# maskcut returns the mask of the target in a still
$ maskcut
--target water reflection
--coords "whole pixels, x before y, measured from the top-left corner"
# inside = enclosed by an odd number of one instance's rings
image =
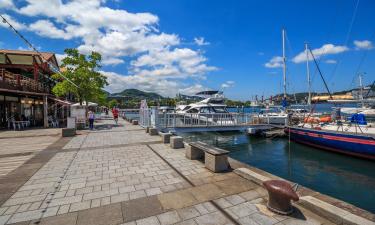
[[[293,142],[289,143],[287,139],[275,138],[277,139],[266,139],[250,137],[243,133],[237,132],[226,132],[222,133],[212,132],[204,133],[186,133],[180,134],[188,140],[195,141],[199,140],[225,149],[230,151],[230,156],[238,160],[271,173],[298,183],[322,193],[330,195],[348,202],[375,213],[375,162],[358,159],[308,147]]]

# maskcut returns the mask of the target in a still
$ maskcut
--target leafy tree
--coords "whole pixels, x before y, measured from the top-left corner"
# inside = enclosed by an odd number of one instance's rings
[[[56,84],[52,90],[55,95],[60,96],[64,96],[69,93],[73,94],[82,106],[82,102],[94,101],[99,102],[105,99],[105,94],[102,88],[108,84],[105,76],[96,71],[100,68],[101,55],[97,52],[93,52],[87,56],[83,54],[79,53],[78,49],[66,49],[65,52],[67,56],[63,59],[61,67],[66,69],[61,73],[72,82],[70,82],[59,74],[54,74],[53,78],[60,80],[60,82]],[[73,82],[74,84],[70,83]]]
[[[112,99],[112,100],[108,102],[108,106],[109,108],[113,108],[113,107],[118,105],[118,101],[116,99]]]

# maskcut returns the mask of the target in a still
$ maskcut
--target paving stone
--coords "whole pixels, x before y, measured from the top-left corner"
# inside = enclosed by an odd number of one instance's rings
[[[233,205],[236,205],[242,203],[246,201],[245,199],[238,195],[231,195],[233,196],[228,196],[224,198]]]
[[[226,211],[228,210],[232,212],[240,218],[243,217],[248,216],[257,211],[257,207],[254,205],[247,202],[246,202],[244,203],[243,203],[227,208]]]
[[[177,210],[178,214],[179,214],[183,221],[196,217],[200,216],[201,214],[196,210],[194,206],[190,207],[188,207]]]
[[[229,220],[222,214],[219,212],[215,212],[208,214],[195,218],[195,220],[198,224],[203,225],[214,225],[212,224],[219,225],[224,225],[231,224]]]
[[[225,208],[227,208],[233,206],[231,203],[224,198],[219,198],[221,199],[217,199],[213,201],[216,202],[220,207],[224,209]]]
[[[181,221],[181,219],[176,211],[168,211],[170,212],[166,212],[157,216],[159,220],[162,225],[170,225]]]
[[[41,209],[39,210],[30,211],[19,213],[13,214],[8,223],[13,223],[20,222],[37,219],[44,217],[52,216],[56,215],[58,211],[58,207],[49,207],[51,208],[47,208],[45,211]]]
[[[93,208],[87,210],[79,211],[78,214],[77,225],[116,225],[124,222],[122,216],[121,205],[118,203],[114,204],[113,204],[101,207]]]
[[[197,225],[197,224],[194,219],[188,219],[190,220],[185,220],[181,222],[174,224],[177,225]]]
[[[125,201],[129,200],[129,194],[127,193],[122,193],[124,194],[111,195],[111,204],[114,203]]]
[[[81,210],[87,209],[91,207],[91,202],[90,200],[88,201],[78,202],[71,204],[69,211],[69,212],[73,212]]]
[[[57,214],[60,215],[60,214],[64,214],[69,212],[70,204],[66,205],[64,205],[60,206],[60,207]]]
[[[119,193],[124,193],[133,192],[135,191],[135,187],[133,185],[129,185],[131,186],[119,187]]]
[[[264,215],[260,213],[254,213],[249,217],[258,223],[259,224],[266,225],[270,225],[278,223],[279,221],[274,218]]]
[[[130,192],[129,195],[130,199],[134,199],[141,198],[146,196],[146,194],[144,190],[142,190],[138,191]]]
[[[148,196],[155,195],[163,193],[162,192],[160,188],[149,188],[151,189],[147,189],[145,190],[147,195]]]
[[[163,208],[161,204],[156,196],[150,196],[152,197],[148,197],[140,198],[136,199],[125,202],[122,203],[122,209],[125,222],[129,221],[133,221],[139,219],[156,215],[160,214],[164,212]]]
[[[81,202],[82,198],[82,195],[76,195],[78,196],[73,196],[61,198],[54,199],[50,200],[50,203],[48,203],[48,207],[56,206],[60,205],[64,205],[78,202]]]
[[[44,218],[40,221],[39,225],[72,225],[76,224],[77,217],[77,213],[69,213],[67,214],[50,217]]]
[[[246,217],[241,218],[237,221],[239,221],[241,225],[260,225],[254,221],[256,220],[253,220],[250,216],[246,216]]]
[[[12,215],[2,215],[4,216],[0,216],[0,225],[2,225],[6,224],[6,223],[9,219],[11,216]]]
[[[137,225],[160,225],[159,221],[158,221],[157,217],[153,216],[151,217],[150,217],[138,220],[136,222]]]

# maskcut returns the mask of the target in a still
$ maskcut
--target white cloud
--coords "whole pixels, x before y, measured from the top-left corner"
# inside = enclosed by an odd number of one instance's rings
[[[348,51],[349,49],[348,47],[344,46],[336,46],[332,44],[326,44],[321,47],[316,49],[313,49],[312,51],[314,55],[315,59],[317,59],[324,55],[330,55],[337,54]],[[307,60],[306,55],[306,51],[302,51],[302,52],[295,56],[292,60],[295,63],[301,63],[306,61]],[[313,60],[313,58],[310,52],[309,53],[309,61]]]
[[[357,50],[369,50],[374,48],[374,47],[371,41],[367,40],[359,41],[360,40],[356,40],[353,42],[356,47]]]
[[[73,36],[73,34],[72,33],[68,33],[65,31],[57,28],[53,23],[48,20],[39,20],[29,25],[29,30],[37,33],[38,35],[47,37],[52,38],[61,39],[65,39],[67,40],[72,38]]]
[[[187,48],[176,48],[172,50],[168,49],[164,49],[159,51],[151,51],[147,54],[141,56],[135,60],[130,63],[134,67],[134,71],[139,74],[145,76],[162,76],[176,78],[181,78],[194,77],[201,76],[206,73],[217,69],[216,67],[208,66],[205,63],[207,59],[198,52]]]
[[[0,8],[5,8],[5,9],[14,7],[14,5],[12,1],[13,0],[1,0],[0,3]]]
[[[209,45],[210,43],[206,41],[205,40],[203,37],[196,37],[195,39],[194,37],[194,42],[199,46]]]
[[[235,83],[234,81],[228,81],[224,82],[222,85],[221,83],[221,87],[222,89],[234,87]]]
[[[12,10],[24,16],[38,18],[29,24],[17,24],[19,28],[26,29],[43,37],[48,38],[67,40],[75,40],[69,43],[78,43],[77,49],[84,54],[89,54],[93,51],[101,53],[103,65],[114,65],[123,64],[126,60],[130,65],[125,75],[116,73],[104,72],[109,78],[110,85],[106,88],[112,92],[121,91],[126,88],[137,88],[148,91],[154,91],[169,96],[176,93],[181,88],[188,92],[189,86],[185,83],[192,83],[191,80],[205,79],[207,73],[218,68],[207,65],[207,61],[202,52],[186,48],[179,47],[181,41],[179,35],[159,31],[159,17],[150,13],[131,13],[122,9],[112,9],[105,5],[106,0],[92,0],[88,1],[78,0],[63,1],[59,0],[27,0],[21,8],[13,8]],[[202,38],[194,38],[197,45],[205,45],[210,44]],[[57,55],[60,62],[64,55]],[[193,84],[195,88],[200,87]]]
[[[283,58],[280,56],[274,56],[269,62],[265,63],[265,67],[270,68],[276,68],[283,67]]]
[[[142,76],[134,75],[126,76],[113,72],[99,71],[103,74],[107,76],[107,80],[109,84],[106,88],[106,90],[112,93],[120,92],[128,88],[135,88],[140,90],[159,93],[164,96],[172,97],[179,93],[188,95],[192,95],[198,92],[204,90],[208,89],[200,84],[187,85],[173,80],[165,79],[159,77],[153,76]]]
[[[68,55],[65,54],[55,54],[59,67],[62,63],[62,60]]]
[[[330,60],[325,60],[325,63],[330,64],[335,64],[338,62],[336,60],[328,59]]]

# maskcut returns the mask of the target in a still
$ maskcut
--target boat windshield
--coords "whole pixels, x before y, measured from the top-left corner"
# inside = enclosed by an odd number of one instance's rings
[[[215,113],[227,113],[228,112],[225,107],[214,107],[213,109]]]

